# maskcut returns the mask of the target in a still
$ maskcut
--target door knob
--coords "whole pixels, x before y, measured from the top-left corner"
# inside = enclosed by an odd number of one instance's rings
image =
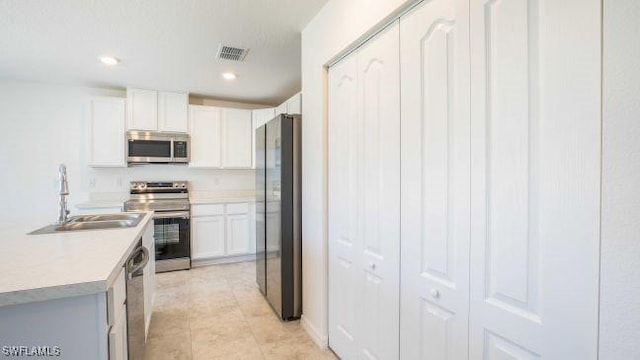
[[[439,290],[434,288],[433,287],[430,291],[430,295],[435,298],[439,298],[440,294]]]

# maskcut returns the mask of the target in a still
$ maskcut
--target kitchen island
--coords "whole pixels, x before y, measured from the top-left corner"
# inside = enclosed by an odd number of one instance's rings
[[[142,238],[143,245],[153,251],[153,231],[152,212],[146,212],[136,227],[100,230],[59,232],[54,234],[26,235],[44,224],[3,224],[0,234],[0,337],[0,352],[5,356],[12,354],[32,355],[40,351],[43,355],[59,353],[60,359],[126,359],[127,347],[126,287],[124,265]],[[155,286],[152,257],[144,279],[145,305],[144,319],[148,330]]]

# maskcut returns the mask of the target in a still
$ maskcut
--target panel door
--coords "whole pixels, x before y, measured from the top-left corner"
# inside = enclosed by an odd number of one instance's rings
[[[596,0],[471,0],[471,153],[472,159],[471,214],[471,258],[470,353],[473,359],[595,359],[597,355],[600,162],[600,2]]]
[[[300,92],[292,97],[288,100],[287,101],[287,110],[288,114],[301,114],[302,112],[302,96]]]
[[[94,167],[126,167],[125,154],[125,100],[120,98],[96,98],[90,100],[89,107],[88,140],[88,165]]]
[[[470,184],[469,89],[469,68],[468,0],[436,0],[422,4],[400,20],[401,33],[400,56],[401,60],[402,166],[402,216],[401,289],[401,357],[405,359],[468,359],[469,259],[469,188]]]
[[[123,304],[118,318],[109,330],[108,338],[109,346],[109,360],[128,360],[128,346],[127,323],[126,305]]]
[[[275,108],[275,114],[277,115],[284,114],[288,114],[287,103],[286,101],[284,102]]]
[[[252,115],[251,110],[222,108],[223,132],[223,168],[251,168],[253,156],[252,152],[253,146],[253,136]]]
[[[224,215],[192,217],[192,259],[200,259],[225,256],[225,219]]]
[[[359,264],[358,259],[361,243],[358,237],[358,201],[357,167],[358,163],[358,120],[356,115],[357,79],[357,55],[352,54],[330,68],[329,75],[329,86],[328,163],[328,202],[329,300],[329,345],[334,352],[345,359],[354,359],[357,353],[356,340],[356,309],[355,304],[359,303],[360,284],[355,281],[359,279],[356,269]]]
[[[220,108],[207,106],[202,106],[190,105],[189,111],[190,149],[191,152],[189,166],[196,168],[219,168],[222,166],[221,145],[221,113]]]
[[[139,130],[154,131],[158,129],[157,118],[157,92],[152,90],[132,89],[127,89],[127,130]]]
[[[255,128],[257,128],[265,124],[276,116],[276,112],[275,108],[266,108],[264,109],[257,109],[252,111],[252,114],[255,120]]]
[[[246,254],[250,252],[250,237],[249,233],[250,227],[248,214],[235,214],[226,216],[226,245],[226,254],[231,255]]]
[[[188,121],[188,94],[184,93],[162,92],[158,92],[158,131],[179,132],[187,133]]]
[[[358,151],[359,157],[358,170],[358,235],[361,240],[356,266],[357,280],[361,285],[361,301],[355,305],[359,308],[360,317],[357,321],[359,328],[359,357],[374,359],[393,359],[399,356],[399,289],[400,249],[400,79],[399,56],[399,27],[396,21],[360,49],[357,55],[357,91]]]

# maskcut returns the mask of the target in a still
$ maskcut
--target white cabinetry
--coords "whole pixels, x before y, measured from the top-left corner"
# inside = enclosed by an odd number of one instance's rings
[[[329,340],[331,346],[341,358],[364,358],[395,359],[399,353],[399,266],[400,244],[400,131],[399,30],[397,21],[339,64],[330,69],[329,80],[330,93],[329,126],[329,212],[330,216],[329,231],[329,305],[331,309],[329,319]]]
[[[302,94],[298,93],[287,100],[275,108],[276,115],[283,114],[302,114]]]
[[[225,256],[225,215],[201,215],[192,217],[192,257],[194,260]]]
[[[162,92],[158,92],[158,131],[177,132],[187,132],[188,116],[188,94],[184,93]]]
[[[195,168],[220,168],[222,161],[220,142],[221,136],[221,115],[220,108],[207,106],[191,105],[189,107],[190,152],[191,150],[189,166]]]
[[[249,255],[255,252],[252,240],[251,232],[253,228],[250,220],[252,219],[250,203],[231,203],[227,204],[192,204],[192,259],[197,260],[202,260],[235,256]]]
[[[274,108],[266,108],[264,109],[257,109],[252,111],[252,115],[254,122],[254,129],[255,129],[265,124],[276,116],[276,109]]]
[[[206,106],[190,105],[189,110],[191,153],[189,166],[195,168],[214,168],[247,169],[252,168],[253,150],[253,138],[252,115],[251,110],[224,108]]]
[[[127,89],[127,130],[142,130],[153,131],[157,130],[157,112],[158,108],[157,99],[157,92],[152,90],[132,89]]]
[[[223,156],[222,166],[225,168],[251,168],[253,156],[253,137],[252,114],[251,110],[241,109],[222,108],[221,111],[223,134],[221,141]]]
[[[125,271],[123,268],[116,278],[113,285],[107,290],[107,317],[110,328],[108,333],[109,355],[109,360],[127,360],[127,319],[126,296],[126,284]]]
[[[87,154],[88,158],[88,165],[92,167],[126,167],[125,154],[125,99],[119,98],[102,97],[91,99],[89,103],[88,136],[87,144],[88,148]]]
[[[187,132],[187,118],[188,94],[184,93],[162,92],[151,90],[133,89],[128,87],[127,92],[127,130],[155,131],[180,132]]]
[[[156,285],[155,264],[155,253],[154,230],[153,222],[152,221],[144,232],[142,241],[144,247],[149,251],[149,260],[143,271],[144,306],[145,330],[145,338],[147,337],[150,325],[155,298]]]

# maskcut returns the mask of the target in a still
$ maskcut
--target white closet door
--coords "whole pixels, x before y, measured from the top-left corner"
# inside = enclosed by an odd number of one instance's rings
[[[355,327],[356,304],[359,303],[360,284],[356,282],[356,273],[360,244],[357,233],[358,210],[357,205],[358,187],[357,180],[358,148],[357,144],[359,131],[356,114],[356,99],[357,61],[356,54],[352,54],[339,63],[331,67],[329,73],[329,128],[328,132],[329,152],[328,190],[329,244],[329,339],[330,347],[344,359],[353,359],[357,353]]]
[[[600,161],[600,0],[471,0],[471,75],[472,81],[471,140],[472,171],[471,204],[471,257],[470,354],[472,359],[595,359],[597,355]]]
[[[359,50],[357,56],[357,119],[359,126],[358,152],[360,156],[358,167],[358,236],[361,241],[356,266],[356,282],[361,283],[359,303],[355,303],[354,310],[359,312],[358,326],[360,357],[372,359],[393,359],[399,357],[399,300],[400,238],[400,80],[399,57],[399,27],[397,22],[383,31]]]
[[[401,33],[402,135],[402,180],[401,349],[401,359],[468,359],[469,263],[469,188],[470,184],[469,85],[469,6],[466,0],[435,0],[422,4],[400,20]]]

